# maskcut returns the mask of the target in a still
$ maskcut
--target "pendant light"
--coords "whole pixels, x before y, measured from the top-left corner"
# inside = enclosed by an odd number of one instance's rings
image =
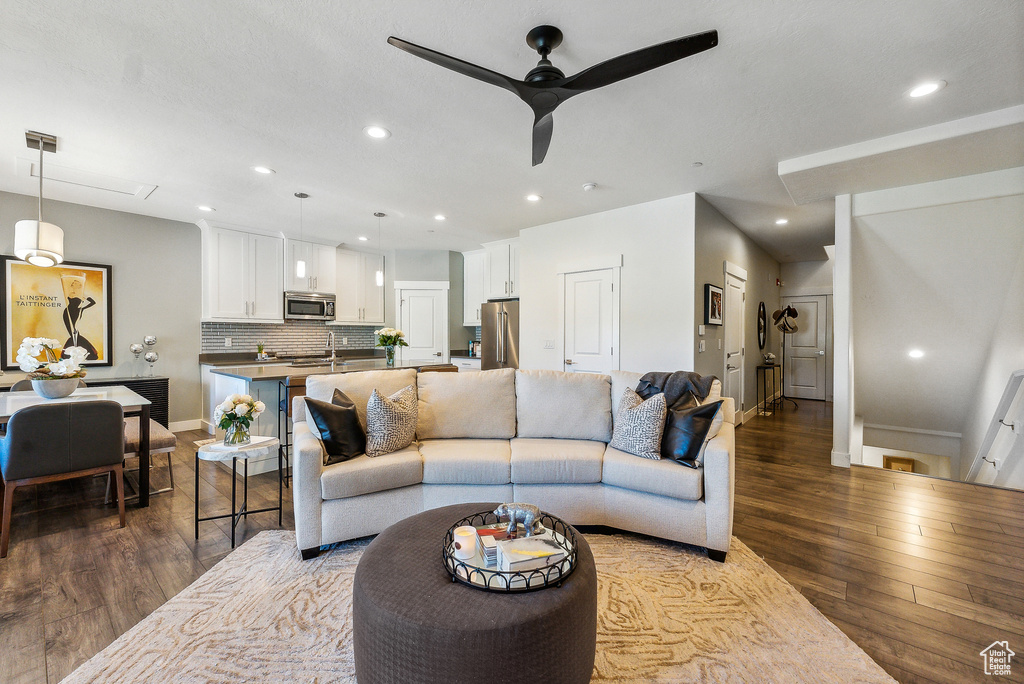
[[[377,270],[375,275],[376,279],[376,284],[379,288],[384,286],[383,258],[383,254],[381,240],[381,219],[387,215],[382,212],[375,212],[374,215],[378,220],[378,251],[381,257],[381,268]]]
[[[38,220],[22,220],[15,223],[15,242],[14,249],[16,257],[36,266],[49,267],[64,261],[64,235],[62,229],[54,224],[43,222],[42,215],[43,151],[56,152],[57,140],[55,136],[31,131],[26,131],[26,140],[28,148],[37,148],[40,154],[38,173],[39,179]]]
[[[300,241],[302,240],[303,234],[303,200],[309,197],[308,193],[298,192],[293,195],[300,199]],[[295,274],[297,278],[304,278],[306,273],[306,262],[302,259],[300,259],[295,262]]]

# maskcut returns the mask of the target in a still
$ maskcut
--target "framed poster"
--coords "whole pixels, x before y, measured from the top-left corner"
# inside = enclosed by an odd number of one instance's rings
[[[60,340],[62,347],[79,346],[89,352],[83,366],[112,366],[112,311],[111,266],[70,262],[51,267],[34,266],[12,256],[0,255],[3,298],[1,302],[3,333],[0,343],[3,369],[18,369],[16,358],[18,348],[25,337],[42,337]]]
[[[705,284],[705,325],[723,325],[723,292],[722,288],[709,284]]]

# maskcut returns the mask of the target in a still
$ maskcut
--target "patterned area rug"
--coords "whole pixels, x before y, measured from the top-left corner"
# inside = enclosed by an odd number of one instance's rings
[[[688,546],[625,535],[587,535],[599,571],[599,618],[594,682],[894,682],[884,671],[755,554],[735,538],[726,564],[715,563]],[[351,581],[367,540],[340,544],[313,561],[300,561],[292,531],[266,531],[253,538],[66,678],[63,682],[226,682],[257,681],[354,682],[351,642]]]

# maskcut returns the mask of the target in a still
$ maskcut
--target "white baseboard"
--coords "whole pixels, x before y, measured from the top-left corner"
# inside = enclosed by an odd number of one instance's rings
[[[171,432],[177,432],[182,431],[203,429],[203,422],[199,419],[192,419],[194,420],[176,421],[169,422],[169,428]]]
[[[742,413],[742,422],[746,422],[748,420],[757,416],[758,406],[759,405],[755,405],[754,407]],[[775,395],[766,401],[770,403],[773,399],[777,399],[781,398],[781,392],[776,392]]]
[[[200,425],[196,429],[204,430],[210,434],[216,434],[216,427],[215,425],[204,420],[199,420]]]
[[[834,449],[831,452],[831,463],[833,466],[849,468],[851,464],[851,455],[846,452],[841,452]]]

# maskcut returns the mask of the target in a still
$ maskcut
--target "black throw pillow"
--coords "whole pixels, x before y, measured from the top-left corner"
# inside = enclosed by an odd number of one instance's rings
[[[681,406],[675,405],[668,410],[661,448],[662,457],[695,469],[701,465],[701,450],[713,421],[723,402],[719,400],[711,403],[694,406]]]
[[[346,461],[363,453],[366,447],[366,435],[359,421],[356,407],[353,401],[339,390],[335,389],[331,403],[324,402],[306,397],[305,401],[324,446],[326,454],[324,465],[329,465]]]

